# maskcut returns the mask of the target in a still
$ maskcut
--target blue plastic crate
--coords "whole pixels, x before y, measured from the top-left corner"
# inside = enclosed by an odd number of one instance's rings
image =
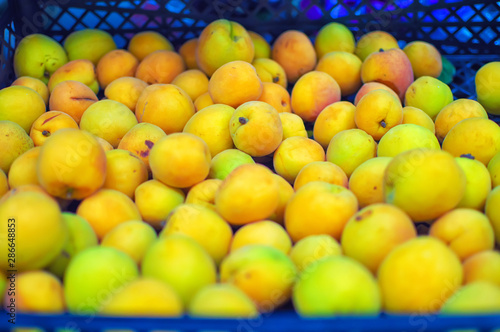
[[[138,332],[155,331],[223,331],[246,332],[310,332],[337,331],[410,332],[430,332],[471,329],[479,331],[491,331],[500,328],[500,315],[443,316],[424,314],[400,315],[387,315],[383,314],[376,317],[348,316],[321,318],[301,318],[295,312],[282,310],[271,314],[263,314],[260,318],[250,319],[208,319],[184,317],[180,318],[141,318],[90,316],[58,315],[36,315],[18,314],[16,327],[34,327],[43,328],[47,331],[55,331],[62,328],[72,331],[86,331],[91,332],[115,329],[130,330]],[[10,330],[13,326],[4,319],[0,321],[0,331]]]
[[[212,1],[194,0],[107,0],[0,0],[0,26],[3,30],[0,48],[0,88],[7,86],[14,80],[12,61],[15,47],[24,36],[31,33],[44,33],[61,42],[72,31],[87,28],[98,28],[110,32],[120,48],[126,47],[128,41],[137,31],[156,30],[163,34],[178,48],[185,40],[197,36],[208,23],[221,17],[240,22],[247,28],[262,34],[270,43],[282,32],[288,29],[300,29],[313,38],[323,25],[332,21],[343,23],[353,31],[356,38],[369,31],[378,30],[389,31],[403,44],[415,40],[424,40],[433,43],[458,69],[450,86],[456,98],[475,98],[474,81],[475,72],[484,64],[491,61],[500,61],[500,1],[414,0],[291,0],[250,1],[240,0],[216,0]],[[17,327],[38,327],[50,332],[64,327],[78,331],[98,331],[112,329],[125,329],[139,331],[165,330],[174,331],[321,331],[446,331],[454,329],[475,329],[481,331],[500,329],[500,313],[495,315],[447,316],[423,314],[401,315],[381,315],[374,317],[335,317],[312,319],[302,319],[288,306],[270,314],[264,314],[256,319],[196,319],[187,317],[171,319],[149,318],[123,318],[64,315],[34,315],[17,313]],[[0,321],[0,332],[14,328],[7,320],[7,313],[3,312]]]
[[[221,17],[237,21],[250,30],[258,32],[271,42],[282,32],[288,29],[300,29],[313,38],[324,24],[334,21],[342,23],[352,30],[356,38],[369,31],[384,30],[394,35],[403,46],[407,41],[424,40],[433,43],[458,69],[454,80],[450,85],[456,98],[475,98],[474,75],[478,68],[489,61],[500,60],[500,2],[488,0],[479,1],[431,0],[274,0],[267,1],[223,0],[206,1],[201,0],[107,0],[0,0],[10,4],[0,19],[0,25],[4,30],[0,56],[0,89],[14,80],[12,61],[15,46],[23,36],[32,33],[44,33],[61,42],[72,31],[87,28],[98,28],[110,32],[119,48],[126,47],[128,41],[136,32],[148,29],[156,30],[163,34],[178,48],[185,40],[197,36],[208,23]]]

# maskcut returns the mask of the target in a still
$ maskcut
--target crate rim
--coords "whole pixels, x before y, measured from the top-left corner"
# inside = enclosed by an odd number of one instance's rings
[[[91,331],[99,329],[120,328],[134,329],[138,331],[151,330],[161,328],[189,331],[194,330],[229,330],[241,332],[254,331],[270,331],[281,332],[304,331],[309,332],[330,330],[389,331],[421,331],[424,325],[426,331],[440,331],[471,327],[481,330],[491,330],[500,328],[500,314],[428,314],[424,313],[404,314],[392,314],[382,313],[378,315],[339,315],[326,317],[310,318],[301,317],[296,313],[278,311],[268,315],[264,314],[252,319],[220,318],[196,318],[185,315],[178,318],[136,317],[103,316],[64,314],[25,314],[17,313],[16,318],[16,325],[27,327],[43,326],[43,328],[54,329],[66,326],[83,327],[82,331]],[[5,319],[0,324],[0,331],[9,327],[13,327]]]

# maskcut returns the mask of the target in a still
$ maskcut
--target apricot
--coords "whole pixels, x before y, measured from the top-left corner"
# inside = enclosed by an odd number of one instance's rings
[[[467,154],[469,154],[482,163],[487,165],[494,155],[500,151],[500,129],[499,125],[490,119],[480,118],[469,118],[461,121],[454,126],[448,133],[442,143],[442,149],[457,157]]]
[[[62,283],[57,277],[47,271],[39,270],[33,270],[20,273],[16,276],[15,281],[16,286],[14,292],[8,292],[16,295],[14,296],[6,296],[5,303],[9,303],[11,299],[15,301],[16,309],[20,312],[26,313],[57,314],[63,314],[66,308]]]
[[[147,122],[158,126],[167,134],[181,132],[187,122],[195,112],[193,103],[189,95],[180,88],[171,84],[153,84],[144,89],[137,102],[135,110],[136,117],[139,122]]]
[[[291,184],[278,174],[272,174],[278,184],[279,192],[279,200],[277,208],[274,212],[268,219],[276,222],[283,225],[284,221],[284,215],[286,208],[287,203],[294,193],[294,190]]]
[[[166,136],[165,132],[159,127],[150,123],[143,122],[134,126],[123,136],[118,145],[118,149],[127,150],[143,161],[149,171],[150,170],[149,159],[149,155],[152,148],[158,140]]]
[[[35,31],[31,30],[32,32],[25,31],[19,39],[21,39],[16,47],[16,51],[13,57],[13,73],[16,77],[29,76],[39,79],[46,83],[53,72],[68,61],[67,55],[61,44],[49,36],[39,33],[34,33]],[[40,51],[41,47],[44,50]]]
[[[161,237],[155,241],[146,253],[141,266],[142,276],[156,279],[171,286],[180,297],[184,306],[188,306],[197,292],[207,286],[215,283],[217,276],[215,263],[211,257],[203,247],[193,239],[184,235],[176,234]],[[182,269],[178,268],[182,265]]]
[[[354,115],[354,119],[357,127],[363,130],[373,137],[374,140],[379,140],[392,128],[402,123],[403,115],[403,111],[400,103],[395,97],[385,90],[375,90],[368,93],[358,102]]]
[[[226,283],[234,285],[246,293],[256,305],[260,312],[271,312],[290,299],[292,291],[292,287],[296,277],[296,269],[290,258],[285,254],[279,250],[270,246],[262,245],[249,245],[230,253],[222,262],[220,268],[220,278],[222,283]]]
[[[340,51],[336,52],[331,52],[324,55],[320,58],[315,70],[324,72],[330,75],[338,84],[340,88],[342,96],[347,96],[353,94],[358,91],[362,84],[361,79],[361,71],[362,61],[355,55],[349,52],[343,52]]]
[[[60,278],[63,278],[64,274],[69,263],[75,255],[84,250],[98,245],[98,240],[94,231],[88,222],[83,218],[71,212],[63,212],[62,214],[63,220],[67,225],[69,236],[62,250],[59,254],[45,269],[54,274]]]
[[[10,168],[8,175],[8,187],[12,189],[16,188],[23,185],[32,184],[38,185],[39,183],[37,175],[37,165],[39,154],[40,156],[41,147],[35,147],[28,150],[15,159]]]
[[[399,48],[397,40],[390,34],[384,31],[372,31],[361,36],[357,43],[354,53],[363,61],[371,54],[377,52],[381,49],[383,50],[387,50],[395,48]]]
[[[27,184],[19,186],[19,187],[8,190],[4,195],[0,197],[0,203],[2,203],[9,198],[15,194],[16,194],[24,192],[35,192],[40,193],[53,200],[57,202],[56,198],[55,198],[46,192],[40,185],[36,184]]]
[[[304,74],[313,70],[316,64],[316,53],[313,45],[307,35],[300,31],[296,30],[289,30],[280,34],[273,44],[271,57],[282,66],[285,71],[288,82],[293,84]]]
[[[243,225],[255,221],[266,219],[275,211],[279,203],[279,186],[272,173],[269,169],[264,166],[257,164],[244,164],[234,169],[224,180],[216,194],[215,201],[216,211],[227,221],[233,225]]]
[[[208,175],[210,168],[211,156],[208,145],[199,137],[189,133],[173,133],[159,140],[153,147],[150,154],[150,165],[154,178],[169,186],[180,188],[188,188],[204,180]]]
[[[496,186],[490,193],[487,198],[485,206],[485,214],[489,219],[492,226],[494,230],[496,243],[499,244],[500,242],[500,213],[497,206],[500,206],[500,187]]]
[[[37,92],[30,88],[23,86],[10,86],[0,90],[0,98],[2,102],[0,105],[0,121],[4,121],[6,120],[14,122],[20,126],[29,134],[31,126],[35,120],[45,112],[46,107],[43,99]]]
[[[490,282],[500,286],[500,254],[498,251],[490,250],[484,250],[468,257],[463,263],[464,275],[464,284],[468,284],[480,281]]]
[[[460,286],[463,278],[460,262],[456,255],[441,241],[431,237],[421,236],[403,243],[392,250],[382,263],[379,269],[378,278],[384,304],[384,309],[389,312],[400,313],[408,313],[412,312],[429,313],[439,311],[441,307]]]
[[[408,88],[404,94],[404,100],[405,106],[412,106],[421,109],[433,119],[435,119],[438,113],[447,105],[453,102],[453,95],[451,90],[448,85],[439,80],[429,76],[422,76],[414,81]]]
[[[90,60],[96,66],[101,57],[112,50],[116,49],[116,45],[111,34],[101,29],[89,29],[87,28],[71,32],[65,39],[63,45],[68,55],[69,60],[82,59]]]
[[[499,75],[500,71],[500,61],[496,61],[494,62],[490,62],[482,66],[476,73],[475,78],[475,82],[477,98],[478,102],[483,106],[488,113],[495,115],[500,115],[500,99],[496,93],[500,85]]]
[[[305,128],[305,125],[302,119],[298,115],[291,113],[285,112],[279,113],[279,115],[282,124],[283,132],[283,141],[290,137],[298,136],[307,138],[308,134]]]
[[[78,129],[79,127],[75,120],[67,114],[59,111],[49,111],[44,113],[38,118],[34,121],[30,130],[30,136],[33,140],[34,146],[40,146],[56,131],[63,128],[73,128]]]
[[[186,64],[187,69],[199,69],[198,66],[196,59],[196,49],[198,44],[198,40],[197,38],[193,38],[188,40],[181,45],[179,49],[179,53],[183,59],[185,64]]]
[[[399,208],[388,204],[381,203],[377,204],[373,204],[362,209],[349,219],[342,234],[341,240],[342,250],[343,254],[365,265],[375,276],[380,265],[386,256],[395,248],[399,245],[417,236],[417,232],[413,222],[405,212]],[[372,234],[379,234],[374,238]]]
[[[67,306],[69,312],[82,315],[87,315],[94,314],[118,292],[124,287],[138,278],[139,274],[137,265],[131,257],[115,248],[102,246],[95,246],[86,249],[77,254],[71,261],[66,270],[64,277],[64,293]]]
[[[108,142],[102,138],[95,135],[93,135],[94,137],[98,142],[101,147],[102,147],[105,152],[110,151],[114,149],[112,145]]]
[[[413,124],[400,124],[390,129],[380,140],[377,149],[377,156],[382,157],[393,157],[405,151],[417,148],[424,148],[437,150],[441,150],[441,147],[437,138],[432,132],[421,126]]]
[[[324,182],[317,181],[308,183],[302,187],[290,198],[285,211],[285,227],[294,243],[310,235],[328,234],[339,241],[345,225],[349,219],[357,212],[358,207],[358,203],[354,194],[344,187]]]
[[[451,129],[455,125],[463,119],[477,117],[488,119],[488,116],[481,104],[476,101],[469,99],[458,99],[445,106],[437,115],[435,121],[436,135],[441,142]]]
[[[117,101],[127,106],[130,110],[134,112],[137,101],[142,92],[148,85],[147,83],[141,80],[134,77],[120,77],[109,83],[104,92],[105,97],[109,99]]]
[[[453,251],[446,246],[446,244],[435,238],[426,236],[420,236],[399,245],[390,252],[382,262],[378,271],[378,282],[382,296],[384,310],[391,313],[431,313],[439,311],[442,306],[461,286],[463,278],[463,273],[460,261]]]
[[[339,101],[326,106],[319,114],[314,123],[313,132],[314,139],[326,149],[332,138],[338,133],[345,130],[357,128],[354,120],[355,106],[351,103],[347,101]]]
[[[247,62],[239,60],[229,62],[219,67],[212,75],[208,84],[208,91],[214,103],[220,103],[228,105],[235,108],[248,101],[258,100],[262,93],[263,88],[262,83],[254,67]]]
[[[244,152],[237,149],[228,149],[219,153],[212,158],[210,167],[209,178],[214,179],[219,179],[223,180],[236,168],[241,165],[246,164],[255,164],[255,162],[251,156]]]
[[[254,59],[263,58],[270,58],[271,52],[271,47],[264,37],[261,35],[253,31],[248,31],[249,36],[251,37],[254,48],[255,53],[254,55]]]
[[[396,94],[396,92],[386,85],[378,82],[367,82],[369,83],[364,83],[358,91],[355,96],[354,103],[356,106],[363,96],[370,92],[374,90],[381,89],[388,91],[400,101],[398,94]]]
[[[221,19],[210,22],[202,31],[198,39],[198,44],[196,48],[196,60],[199,68],[205,72],[210,78],[218,68],[227,63],[238,60],[250,63],[254,59],[255,49],[251,37],[245,28],[240,24],[236,22],[224,19]],[[224,50],[221,52],[214,52],[214,50]]]
[[[91,195],[101,188],[105,181],[106,169],[106,156],[103,149],[91,133],[81,130],[70,128],[66,128],[56,131],[45,143],[41,149],[37,164],[37,174],[40,185],[50,194],[56,197],[67,199],[83,199]]]
[[[106,152],[106,176],[103,188],[116,190],[122,192],[132,199],[134,199],[134,194],[137,187],[142,183],[148,180],[148,171],[146,166],[143,161],[129,151],[121,149],[115,149],[110,151]]]
[[[207,90],[207,92],[202,94],[197,98],[194,101],[195,110],[198,111],[206,107],[214,104],[214,103],[210,95]]]
[[[332,22],[324,25],[319,31],[315,39],[315,43],[314,44],[317,56],[320,60],[325,54],[332,52],[338,51],[343,52],[353,53],[355,49],[355,41],[353,33],[345,25],[336,22]]]
[[[1,203],[1,199],[9,190],[9,185],[7,176],[4,172],[4,171],[0,169],[0,201]],[[0,293],[2,293],[1,291]]]
[[[456,207],[464,196],[466,185],[466,176],[452,155],[445,151],[426,149],[414,149],[399,154],[394,157],[387,167],[384,177],[384,192],[385,202],[396,205],[402,209],[416,222],[428,221],[439,217]]]
[[[227,318],[231,317],[238,318],[250,318],[258,316],[258,311],[255,305],[249,297],[241,290],[237,287],[231,284],[215,284],[213,285],[209,285],[201,289],[193,298],[188,309],[189,315],[193,317],[212,317]]]
[[[149,84],[170,84],[175,78],[177,76],[185,70],[185,66],[181,56],[177,52],[161,50],[160,51],[156,51],[146,56],[139,64],[135,72],[135,77]]]
[[[500,185],[500,152],[498,152],[490,161],[487,166],[487,168],[490,174],[492,185],[493,189],[494,188],[499,185]]]
[[[480,314],[492,314],[497,313],[500,309],[500,287],[488,282],[479,281],[464,286],[458,290],[456,292],[453,296],[448,299],[441,309],[441,313],[449,315],[455,314],[470,315],[475,313]]]
[[[102,138],[112,145],[114,148],[118,147],[120,141],[125,134],[138,123],[134,113],[125,105],[113,100],[101,100],[89,106],[82,116],[80,122],[80,128]]]
[[[376,280],[364,266],[351,258],[342,256],[331,256],[315,262],[305,269],[298,278],[293,290],[293,304],[299,315],[305,317],[329,317],[333,315],[375,315],[380,312],[382,305],[382,299]]]
[[[258,157],[267,155],[274,152],[281,143],[283,135],[283,129],[278,112],[270,105],[264,102],[258,101],[250,101],[239,106],[235,111],[229,123],[230,132],[235,146],[239,149],[253,157]]]
[[[421,126],[430,130],[435,135],[435,124],[429,115],[420,109],[411,106],[407,106],[403,108],[403,117],[402,124],[415,124]]]
[[[187,122],[183,130],[184,133],[189,133],[200,137],[208,146],[211,156],[214,156],[223,151],[234,147],[233,141],[230,132],[229,123],[235,111],[235,109],[230,106],[222,104],[213,104],[215,105],[208,106],[194,114]]]
[[[152,53],[156,51],[173,51],[174,49],[173,45],[162,35],[155,31],[142,31],[135,34],[130,40],[128,47],[128,51],[134,55],[140,62],[147,56]]]
[[[218,265],[228,252],[233,234],[232,230],[228,223],[218,214],[214,211],[204,206],[193,204],[182,204],[173,210],[166,219],[166,223],[159,236],[163,237],[174,234],[181,234],[191,238],[201,245],[212,258],[217,265]]]
[[[51,75],[47,85],[51,94],[58,84],[65,81],[72,80],[78,81],[84,84],[90,88],[96,95],[99,90],[99,84],[96,75],[95,69],[95,65],[91,61],[84,59],[78,59],[69,62],[59,68]]]
[[[288,86],[288,82],[286,74],[284,69],[279,63],[274,60],[266,58],[256,58],[252,63],[259,77],[263,83],[273,83],[281,85],[285,90]]]
[[[176,85],[186,92],[190,97],[194,101],[202,94],[208,91],[208,85],[209,81],[206,75],[201,71],[197,69],[191,69],[183,72],[176,76],[172,83],[172,84]]]
[[[493,249],[495,240],[492,228],[487,217],[481,212],[472,209],[458,208],[447,213],[436,220],[431,226],[429,235],[440,239],[450,247],[462,261],[479,252]]]
[[[466,157],[456,157],[456,161],[463,171],[466,177],[466,187],[464,196],[457,207],[477,209],[475,210],[483,211],[486,199],[491,190],[491,178],[486,166],[479,161]]]
[[[367,160],[358,166],[352,173],[349,179],[349,183],[348,188],[354,193],[358,200],[360,208],[363,208],[369,205],[377,203],[384,203],[384,198],[383,187],[385,170],[392,159],[391,157],[376,157]]]
[[[305,137],[296,136],[288,138],[283,141],[275,152],[273,158],[274,171],[285,179],[292,184],[303,167],[312,162],[325,160],[325,153],[320,144],[313,140]]]
[[[328,146],[326,153],[326,160],[339,166],[349,178],[357,167],[367,160],[376,157],[377,144],[371,136],[361,129],[348,129],[340,132],[333,137]]]
[[[340,244],[331,236],[323,234],[324,235],[311,235],[304,238],[295,243],[290,252],[290,257],[296,266],[299,273],[302,273],[308,266],[321,259],[331,256],[342,255],[342,250]]]
[[[77,81],[68,80],[60,83],[51,91],[49,102],[49,110],[54,111],[54,110],[63,112],[69,115],[79,124],[83,114],[88,107],[99,100],[94,92],[89,87],[82,83]]]
[[[130,77],[134,75],[139,64],[138,59],[130,52],[123,50],[114,50],[105,54],[99,61],[96,67],[96,71],[97,79],[101,88],[104,89],[112,82],[117,79],[123,77]]]
[[[328,183],[342,186],[348,188],[348,180],[347,176],[344,171],[340,167],[333,163],[326,161],[316,161],[308,164],[303,167],[298,174],[294,182],[294,190],[296,191],[304,185],[310,182],[316,181],[320,181]]]
[[[39,93],[46,105],[48,105],[49,95],[49,91],[47,85],[41,80],[40,79],[28,76],[21,76],[16,79],[11,85],[12,86],[24,86],[32,89]]]
[[[408,57],[411,63],[415,78],[418,78],[422,76],[428,76],[438,78],[442,71],[442,61],[440,52],[431,44],[427,42],[421,41],[414,41],[407,44],[403,49],[403,50]]]
[[[2,153],[2,157],[0,160],[0,168],[4,173],[8,173],[12,164],[20,155],[34,147],[34,143],[21,126],[14,122],[7,120],[0,120],[0,144],[4,147]]]
[[[405,53],[397,47],[386,51],[384,50],[370,54],[364,61],[361,68],[361,76],[363,83],[371,82],[375,81],[386,85],[392,89],[402,100],[405,95],[405,93],[413,81],[413,73],[411,63]]]
[[[222,183],[222,179],[207,179],[197,184],[190,188],[186,196],[185,203],[198,205],[206,207],[214,211],[216,210],[215,205],[215,198],[216,194]]]
[[[32,29],[31,32],[25,31],[19,39],[19,43],[15,43],[16,51],[13,55],[12,67],[13,73],[16,77],[29,76],[39,79],[46,83],[53,72],[68,61],[67,55],[61,44],[49,36],[39,33],[35,33]]]
[[[135,189],[135,203],[142,217],[141,219],[148,223],[156,229],[161,229],[165,220],[174,208],[184,203],[185,195],[181,189],[170,187],[154,179],[142,183]]]
[[[340,101],[341,95],[341,90],[336,80],[326,73],[319,71],[310,71],[299,78],[293,88],[291,95],[291,103],[292,111],[301,117],[304,121],[313,122],[324,108],[332,103]]]
[[[0,215],[3,226],[0,230],[0,236],[4,244],[0,249],[5,258],[0,263],[0,268],[4,271],[11,269],[8,264],[13,262],[8,259],[10,251],[8,250],[14,246],[10,243],[15,243],[15,268],[19,271],[24,271],[42,268],[48,265],[61,251],[68,237],[68,229],[62,217],[60,208],[54,199],[43,193],[30,191],[22,191],[14,189],[12,194],[7,197],[4,196],[0,205]],[[12,230],[13,223],[15,223],[15,240],[9,240],[13,237],[8,236],[8,230]],[[44,233],[44,237],[39,235]],[[15,218],[15,222],[11,220]]]
[[[110,296],[109,300],[104,303],[99,309],[99,314],[104,315],[134,317],[180,317],[183,312],[183,304],[180,297],[172,287],[166,283],[152,278],[144,277],[140,277],[125,285]]]
[[[81,201],[77,208],[76,213],[80,216],[87,220],[94,230],[99,240],[101,240],[115,227],[125,222],[132,220],[141,220],[141,216],[139,211],[134,203],[128,196],[121,192],[111,189],[102,189]]]
[[[288,91],[280,85],[275,83],[263,82],[263,88],[261,96],[258,99],[258,101],[266,102],[276,109],[280,113],[291,113],[291,106],[290,95]]]
[[[146,252],[152,244],[157,238],[156,232],[153,227],[140,220],[131,220],[120,224],[111,229],[102,239],[100,245],[104,247],[112,247],[128,254],[139,266]]]
[[[275,221],[264,220],[244,225],[236,231],[232,240],[230,248],[230,252],[233,252],[244,246],[257,244],[271,246],[281,251],[286,254],[288,254],[292,246],[291,240],[285,229]]]

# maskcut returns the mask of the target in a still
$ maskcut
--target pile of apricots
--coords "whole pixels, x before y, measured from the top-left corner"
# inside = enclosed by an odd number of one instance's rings
[[[28,35],[18,42],[12,63],[18,79],[0,91],[0,276],[0,298],[7,312],[66,313],[84,315],[254,318],[288,305],[304,318],[343,315],[485,313],[500,313],[500,221],[500,126],[488,117],[500,114],[500,62],[491,62],[478,69],[475,78],[477,99],[455,99],[449,86],[441,79],[444,60],[436,46],[424,41],[397,41],[389,32],[373,31],[356,38],[346,26],[333,22],[322,27],[313,38],[296,29],[282,32],[275,40],[268,40],[236,22],[221,19],[208,24],[197,37],[177,47],[155,30],[136,33],[122,50],[107,31],[89,29],[72,32],[61,43],[43,34]],[[7,276],[16,280],[14,292]]]

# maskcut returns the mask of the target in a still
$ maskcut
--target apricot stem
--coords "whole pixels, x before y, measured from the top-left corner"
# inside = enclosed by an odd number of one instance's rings
[[[249,121],[247,119],[243,117],[239,117],[239,121],[241,124],[245,124]]]
[[[380,123],[380,125],[384,128],[386,128],[386,124],[384,120],[383,119]]]
[[[467,158],[473,160],[476,158],[472,155],[468,153],[469,154],[463,154],[459,156],[462,158]]]
[[[42,130],[42,135],[46,137],[49,137],[51,134],[49,131],[45,130],[43,132]]]

